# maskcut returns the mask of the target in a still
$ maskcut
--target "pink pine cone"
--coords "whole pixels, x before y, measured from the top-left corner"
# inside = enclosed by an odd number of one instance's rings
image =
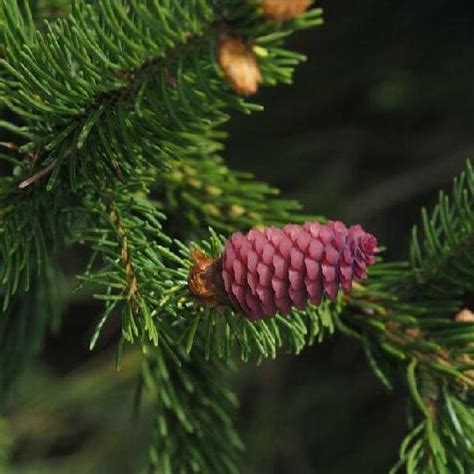
[[[226,243],[222,257],[222,277],[225,293],[235,310],[241,312],[253,320],[275,315],[277,311],[287,315],[292,305],[302,310],[309,301],[318,306],[324,293],[331,300],[335,299],[340,287],[346,293],[350,292],[354,278],[365,279],[367,266],[375,263],[376,238],[363,230],[360,224],[347,228],[342,222],[331,221],[324,225],[314,222],[308,222],[303,225],[288,224],[283,229],[270,227],[260,230],[254,229],[245,234],[238,232],[232,235]]]

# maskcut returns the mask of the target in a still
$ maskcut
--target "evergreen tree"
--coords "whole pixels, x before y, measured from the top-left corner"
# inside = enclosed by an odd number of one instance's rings
[[[338,330],[360,341],[372,370],[389,390],[396,384],[404,386],[410,401],[409,432],[400,447],[400,460],[391,472],[429,473],[474,472],[474,411],[471,398],[474,381],[474,315],[466,303],[473,293],[474,171],[470,163],[454,183],[452,194],[440,193],[438,205],[430,212],[423,210],[421,228],[414,228],[408,262],[385,263],[380,256],[365,281],[365,267],[374,263],[375,239],[357,226],[347,229],[344,225],[301,213],[298,203],[278,199],[276,190],[228,168],[220,155],[225,137],[223,127],[233,109],[248,114],[261,108],[246,98],[263,86],[291,82],[294,68],[305,57],[285,48],[285,39],[296,31],[322,24],[322,11],[305,0],[177,0],[38,1],[0,0],[0,111],[1,115],[0,240],[0,276],[3,313],[0,322],[0,394],[4,404],[14,391],[18,376],[33,361],[49,332],[58,328],[69,294],[62,263],[65,255],[83,247],[90,253],[75,289],[103,302],[103,312],[89,343],[92,351],[114,321],[120,325],[120,333],[111,335],[122,372],[107,371],[109,360],[51,388],[65,392],[62,409],[68,413],[73,405],[92,428],[96,411],[91,381],[106,372],[99,389],[111,399],[139,373],[134,408],[146,410],[152,425],[146,465],[131,468],[132,472],[238,472],[243,446],[233,424],[237,402],[226,377],[239,361],[255,363],[287,351],[295,354]],[[75,428],[73,415],[63,425],[52,416],[47,394],[38,402],[50,415],[49,422],[65,437]],[[93,452],[77,464],[77,472],[101,472]],[[2,460],[5,472],[9,469],[8,425],[3,428]]]

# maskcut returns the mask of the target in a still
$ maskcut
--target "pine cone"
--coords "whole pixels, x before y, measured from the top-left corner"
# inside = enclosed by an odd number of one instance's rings
[[[245,235],[240,232],[233,234],[226,244],[221,258],[204,266],[196,264],[191,271],[190,278],[200,270],[201,291],[205,287],[207,292],[212,289],[213,298],[225,304],[231,304],[235,310],[244,314],[253,320],[275,315],[277,311],[287,315],[292,305],[302,310],[309,301],[316,305],[320,304],[323,293],[332,301],[336,298],[339,288],[347,293],[351,290],[353,278],[366,279],[366,266],[375,263],[374,253],[377,243],[376,238],[362,229],[358,224],[348,229],[342,222],[330,222],[325,225],[309,221],[304,226],[289,224],[282,229],[271,227],[261,230],[253,229]],[[191,290],[199,297],[199,289],[190,284]]]
[[[262,0],[263,11],[266,17],[280,22],[289,20],[298,16],[305,12],[311,4],[311,0]]]

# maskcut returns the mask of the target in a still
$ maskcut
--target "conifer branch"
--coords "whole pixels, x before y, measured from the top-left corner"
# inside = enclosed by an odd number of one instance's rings
[[[470,441],[474,424],[474,412],[469,402],[474,392],[474,366],[472,355],[474,348],[474,320],[469,309],[462,310],[464,293],[471,290],[474,271],[471,248],[473,226],[472,209],[474,198],[474,184],[472,167],[468,161],[465,173],[455,180],[452,201],[442,193],[430,220],[423,210],[424,240],[420,243],[415,230],[411,250],[411,264],[380,264],[374,268],[367,287],[359,286],[347,301],[346,312],[343,316],[344,323],[338,327],[365,342],[371,366],[378,377],[387,385],[387,355],[407,366],[407,381],[414,404],[421,413],[421,419],[407,436],[400,449],[400,460],[391,472],[399,472],[402,468],[410,472],[426,474],[433,473],[470,472],[474,465],[474,447]]]
[[[17,178],[20,190],[25,191],[37,183],[32,193],[21,193],[21,200],[47,189],[53,196],[55,187],[61,184],[75,192],[92,183],[101,188],[105,181],[125,180],[135,175],[137,169],[151,167],[161,170],[199,142],[199,137],[228,118],[223,111],[229,107],[237,107],[247,112],[255,108],[234,95],[223,83],[223,75],[215,61],[215,49],[223,21],[229,21],[233,30],[257,40],[267,47],[273,67],[265,75],[270,83],[288,79],[294,66],[302,58],[279,48],[282,39],[295,29],[305,28],[319,23],[321,12],[317,9],[284,26],[263,22],[253,4],[242,8],[233,0],[219,2],[198,0],[182,4],[168,1],[138,6],[117,0],[92,6],[80,1],[74,4],[69,16],[46,25],[45,33],[37,32],[30,14],[24,15],[15,0],[6,0],[0,15],[5,58],[1,60],[0,77],[0,100],[22,126],[3,120],[0,125],[22,138],[19,152],[29,154],[43,149],[43,154],[29,165],[26,159],[16,174],[0,192],[2,199],[0,210],[5,222],[7,214],[12,215],[12,205],[18,192],[14,185]],[[21,253],[18,258],[23,261],[29,257]],[[247,26],[240,29],[239,20]],[[221,18],[222,12],[229,17]]]
[[[153,391],[156,402],[156,413],[157,421],[150,451],[149,473],[176,472],[209,472],[238,473],[237,463],[243,446],[234,428],[233,419],[237,403],[235,396],[222,382],[224,374],[221,364],[209,361],[198,355],[191,358],[184,353],[179,354],[179,365],[169,359],[164,351],[156,351],[147,357],[142,373],[145,387]]]
[[[460,399],[459,395],[450,392],[445,385],[431,380],[428,373],[421,374],[421,379],[418,383],[415,377],[417,368],[412,364],[411,391],[415,399],[414,404],[422,415],[415,415],[417,420],[412,429],[402,442],[400,449],[400,460],[389,473],[394,474],[403,470],[424,474],[434,473],[447,474],[453,472],[466,473],[471,471],[474,467],[474,447],[471,441],[473,433],[474,411],[467,401]]]
[[[204,131],[207,123],[217,124],[226,118],[222,110],[232,105],[249,112],[254,107],[238,98],[222,85],[222,74],[215,60],[215,48],[223,22],[227,21],[222,12],[232,19],[232,28],[238,30],[238,20],[248,23],[248,16],[253,17],[254,34],[260,35],[263,42],[279,45],[281,39],[294,29],[307,27],[319,23],[320,11],[314,11],[289,26],[282,27],[274,40],[267,35],[276,27],[261,21],[254,6],[239,8],[234,0],[217,2],[193,0],[184,4],[168,1],[146,5],[126,4],[118,0],[100,3],[95,8],[82,2],[74,4],[70,15],[49,25],[46,33],[33,35],[33,24],[23,25],[24,44],[15,43],[16,19],[20,15],[15,0],[7,0],[6,10],[17,11],[14,15],[4,15],[0,20],[3,26],[5,42],[14,44],[15,48],[7,48],[8,57],[1,62],[5,73],[0,81],[0,99],[28,123],[25,128],[31,138],[21,149],[27,151],[40,146],[49,151],[48,160],[56,159],[62,164],[66,150],[71,150],[70,166],[81,166],[81,173],[74,171],[73,188],[77,187],[76,179],[90,179],[107,174],[115,154],[124,176],[130,176],[138,163],[145,163],[159,152],[162,165],[169,153],[176,158],[185,147],[187,135]],[[268,78],[271,83],[287,77],[301,57],[276,49],[272,57],[273,66]],[[125,149],[136,149],[131,163]],[[181,134],[181,140],[169,140],[174,133]],[[25,68],[25,64],[37,73],[36,78]],[[89,30],[88,42],[81,28]],[[141,141],[133,140],[139,129]],[[62,41],[64,46],[58,49],[58,41]],[[237,9],[241,17],[232,14]],[[247,25],[247,35],[253,29]]]
[[[277,191],[227,168],[218,156],[223,136],[218,127],[227,120],[229,108],[249,112],[259,108],[234,93],[253,93],[260,84],[289,83],[295,65],[305,58],[282,48],[284,38],[294,31],[321,23],[319,8],[300,15],[310,3],[243,2],[239,0],[205,0],[140,2],[115,0],[93,4],[75,1],[68,16],[38,28],[30,11],[13,0],[4,0],[0,13],[0,87],[1,127],[7,134],[0,157],[11,165],[11,175],[0,178],[0,277],[5,316],[0,325],[1,357],[6,368],[0,391],[13,380],[11,366],[23,366],[39,348],[50,314],[40,313],[34,329],[38,337],[8,354],[12,344],[25,340],[22,328],[30,303],[48,308],[44,301],[59,302],[58,295],[47,294],[60,279],[54,274],[47,285],[32,275],[50,273],[52,249],[72,240],[90,245],[93,256],[80,280],[95,290],[94,297],[104,302],[104,311],[91,340],[92,349],[109,318],[121,316],[121,348],[124,341],[138,344],[145,355],[141,380],[156,399],[155,435],[150,458],[150,472],[235,472],[241,445],[233,425],[234,397],[221,381],[236,354],[244,361],[275,357],[281,351],[296,353],[338,328],[361,340],[372,369],[387,386],[392,385],[386,369],[394,357],[406,370],[405,378],[418,421],[402,444],[398,466],[417,473],[472,472],[474,412],[468,401],[474,390],[474,323],[457,319],[465,293],[474,291],[473,229],[474,173],[471,164],[455,182],[452,199],[442,194],[430,218],[424,210],[422,240],[415,229],[408,263],[376,265],[366,286],[355,284],[352,296],[335,297],[341,281],[350,287],[356,262],[365,278],[362,247],[349,247],[344,277],[340,258],[344,244],[333,250],[328,274],[304,283],[307,292],[318,282],[332,299],[300,309],[291,308],[287,317],[269,309],[274,300],[268,299],[267,318],[251,323],[244,299],[232,307],[216,299],[212,306],[195,297],[188,282],[195,264],[191,248],[196,247],[210,260],[217,261],[223,252],[223,236],[203,230],[208,224],[225,233],[263,223],[283,224],[296,219],[297,203],[268,198]],[[301,262],[292,277],[296,285],[306,270]],[[226,275],[237,279],[239,272],[229,266]],[[166,223],[162,210],[177,218]],[[235,296],[231,284],[225,294]],[[204,240],[189,244],[190,237]],[[241,77],[250,68],[252,77]]]
[[[118,241],[119,241],[120,251],[120,258],[124,267],[126,278],[128,283],[128,287],[126,299],[130,301],[138,290],[137,280],[131,259],[128,249],[128,240],[124,226],[120,219],[116,210],[111,207],[110,214],[110,218],[115,228]]]
[[[473,208],[474,196],[474,169],[468,160],[465,170],[459,177],[455,179],[451,197],[440,191],[438,201],[430,217],[424,208],[422,212],[423,238],[418,237],[418,228],[414,227],[413,236],[410,252],[410,261],[415,275],[417,287],[421,286],[429,288],[428,294],[438,295],[445,298],[461,298],[465,292],[474,291],[474,212]]]
[[[241,229],[246,229],[258,225],[283,225],[290,221],[302,223],[306,220],[323,220],[322,218],[305,216],[301,212],[301,207],[298,202],[278,199],[279,191],[263,183],[255,181],[251,174],[229,169],[218,155],[213,152],[213,148],[219,148],[221,144],[210,141],[209,145],[181,157],[179,161],[174,162],[170,169],[157,176],[154,193],[162,204],[163,210],[169,218],[166,227],[172,233],[179,232],[181,236],[189,234],[204,238],[204,233],[200,229],[206,224],[218,231],[229,233]]]

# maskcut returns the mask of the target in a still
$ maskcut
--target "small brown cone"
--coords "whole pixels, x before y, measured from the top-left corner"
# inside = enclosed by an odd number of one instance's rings
[[[222,284],[220,276],[221,268],[221,261],[206,256],[203,252],[198,249],[192,249],[191,254],[193,263],[188,276],[188,283],[192,294],[197,297],[199,301],[207,304],[211,306],[218,306],[221,302],[227,300],[223,296]]]
[[[229,37],[222,37],[219,45],[218,56],[219,63],[227,79],[235,91],[244,95],[250,95],[256,93],[261,82],[262,78],[255,53],[252,50],[241,38]]]
[[[266,17],[279,22],[287,21],[296,17],[304,13],[308,9],[311,4],[311,0],[262,0],[262,5],[264,13]]]

